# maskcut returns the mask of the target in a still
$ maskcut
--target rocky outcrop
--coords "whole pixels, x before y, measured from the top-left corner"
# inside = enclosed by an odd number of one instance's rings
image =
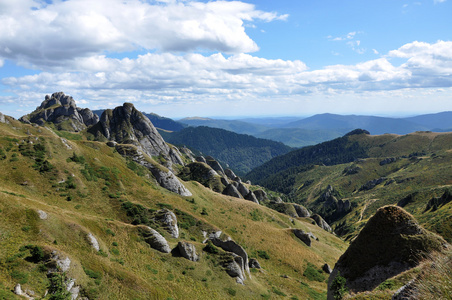
[[[218,173],[205,163],[199,162],[194,162],[187,165],[182,171],[179,175],[182,179],[187,181],[190,180],[194,180],[211,189],[216,192],[221,193],[224,189],[225,185],[222,179],[224,179]]]
[[[363,185],[360,187],[359,191],[365,191],[370,190],[374,188],[378,185],[384,182],[387,179],[384,177],[380,177],[380,178],[372,180],[367,182]]]
[[[448,190],[446,190],[441,197],[435,197],[429,200],[424,211],[424,212],[430,210],[430,209],[435,210],[444,205],[452,201],[452,193]]]
[[[171,191],[183,196],[192,196],[192,194],[179,180],[172,172],[172,171],[156,165],[146,158],[140,147],[138,147],[131,145],[124,145],[116,144],[115,148],[119,154],[123,156],[131,159],[135,162],[145,167],[150,170],[159,185]]]
[[[267,194],[264,190],[260,189],[253,191],[254,194],[259,202],[265,201],[268,200]]]
[[[233,181],[239,181],[240,178],[237,176],[236,175],[232,170],[227,168],[227,169],[224,170],[224,172],[227,177],[228,178]]]
[[[303,230],[299,229],[293,229],[292,231],[297,238],[298,238],[304,243],[308,246],[310,247],[312,242],[311,238],[316,239],[316,237],[311,233],[304,232]]]
[[[261,269],[260,263],[259,263],[257,259],[253,258],[250,258],[249,263],[249,268]]]
[[[320,215],[316,214],[312,215],[311,218],[315,221],[318,226],[325,230],[329,232],[332,232],[332,228],[329,225]]]
[[[238,198],[243,199],[242,195],[241,194],[235,186],[235,185],[231,183],[224,189],[222,193],[225,195],[226,195]]]
[[[94,236],[93,234],[89,233],[88,232],[87,237],[88,241],[95,250],[98,251],[100,250],[100,248],[99,244],[97,240]]]
[[[255,203],[260,204],[258,200],[253,192],[254,191],[250,191],[248,194],[248,195],[245,196],[245,199],[251,201]]]
[[[184,242],[180,241],[177,246],[179,252],[182,256],[183,257],[187,259],[195,262],[199,260],[199,256],[197,255],[195,246],[193,244],[186,242]]]
[[[330,266],[329,265],[325,263],[322,267],[322,269],[325,273],[330,274],[331,274],[332,270]]]
[[[338,273],[346,279],[347,288],[352,292],[359,292],[372,290],[385,280],[394,276],[417,265],[421,256],[434,251],[442,251],[447,243],[442,238],[422,228],[413,217],[400,207],[394,206],[387,206],[379,209],[374,216],[370,218],[355,240],[353,240],[349,247],[337,262],[329,279],[329,288]],[[328,290],[328,299],[333,299],[332,291]]]
[[[298,204],[293,204],[293,206],[299,218],[300,217],[310,217],[311,215],[309,211],[303,206]]]
[[[81,131],[92,125],[96,124],[99,121],[99,117],[93,113],[89,108],[78,108],[74,100],[71,96],[66,95],[62,92],[54,93],[50,96],[46,95],[44,100],[39,107],[37,107],[35,111],[27,115],[21,117],[19,120],[26,123],[35,123],[42,126],[47,122],[54,123],[58,130]]]
[[[205,159],[206,159],[206,163],[214,170],[221,175],[224,175],[224,170],[218,161],[217,161],[212,157],[211,156],[207,156]]]
[[[6,123],[6,120],[5,115],[0,112],[0,123]]]
[[[43,220],[47,220],[48,218],[48,214],[45,212],[41,210],[38,210],[37,212],[39,216],[40,219]]]
[[[242,273],[245,274],[245,270],[249,275],[249,263],[248,256],[245,250],[238,244],[234,241],[230,239],[223,241],[219,238],[215,237],[211,237],[210,239],[212,243],[216,246],[221,248],[226,251],[231,252],[239,256],[243,261],[241,265],[242,269]]]
[[[242,197],[246,197],[250,192],[248,188],[242,183],[240,181],[237,186],[237,190],[239,191],[242,196]]]
[[[155,216],[155,220],[163,225],[163,228],[174,238],[178,238],[179,236],[179,231],[177,223],[177,218],[175,214],[171,211],[167,209],[163,209],[158,211],[157,211]]]
[[[139,229],[141,229],[141,233],[144,238],[145,242],[149,244],[152,248],[164,253],[168,253],[172,252],[167,241],[162,235],[155,230],[147,226],[143,226]]]
[[[171,168],[172,163],[183,164],[183,162],[179,155],[167,145],[150,120],[139,111],[130,103],[124,103],[123,106],[117,106],[114,110],[108,109],[103,112],[98,123],[88,130],[98,139],[105,139],[110,141],[114,141],[120,144],[132,144],[140,148],[146,154],[151,157],[159,157],[160,161],[164,162],[166,167]]]
[[[246,277],[244,271],[244,262],[242,257],[233,253],[230,253],[232,254],[226,258],[223,263],[223,266],[228,274],[229,275],[234,278],[236,278],[236,282],[243,285]]]

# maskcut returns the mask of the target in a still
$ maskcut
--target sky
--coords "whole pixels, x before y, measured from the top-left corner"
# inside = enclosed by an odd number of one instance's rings
[[[323,113],[393,116],[406,116],[452,110],[452,0],[277,0],[209,1],[167,0],[0,0],[0,112],[17,118],[34,110],[50,94],[61,91],[73,97],[79,107],[94,109],[113,108],[129,101],[142,111],[173,118],[194,116],[209,117],[306,116]]]

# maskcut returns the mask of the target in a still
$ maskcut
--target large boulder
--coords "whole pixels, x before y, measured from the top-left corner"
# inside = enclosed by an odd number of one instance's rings
[[[250,191],[248,194],[248,195],[245,196],[245,199],[251,201],[255,203],[260,204],[258,200],[253,192],[254,191]]]
[[[245,270],[249,275],[249,264],[248,255],[244,248],[242,247],[234,241],[230,239],[228,239],[224,241],[219,238],[215,237],[210,238],[210,239],[214,245],[221,248],[226,251],[231,252],[239,256],[243,259],[243,265],[242,263],[243,272],[245,275]]]
[[[242,183],[240,183],[242,182],[238,183],[237,189],[243,197],[247,196],[250,192],[248,188]]]
[[[417,265],[422,256],[435,251],[442,251],[447,243],[439,236],[423,229],[411,215],[401,208],[396,206],[386,206],[379,209],[374,216],[370,218],[365,226],[343,255],[338,260],[329,278],[328,286],[330,287],[335,278],[339,274],[346,279],[346,286],[352,292],[370,291],[386,280]],[[328,299],[334,299],[332,291],[328,289]]]
[[[245,279],[244,266],[244,262],[242,257],[233,253],[231,253],[231,255],[226,257],[223,262],[223,266],[226,270],[226,271],[231,277],[236,278],[236,282],[242,284],[244,284]]]
[[[243,199],[242,195],[241,194],[238,190],[234,185],[232,182],[231,184],[227,185],[225,189],[224,189],[222,193],[225,195],[226,195],[238,198]]]
[[[310,247],[312,242],[311,240],[311,236],[312,234],[307,233],[300,229],[293,229],[292,231],[297,238],[298,238],[304,243],[308,246]]]
[[[156,221],[162,224],[166,231],[174,238],[178,238],[179,236],[179,231],[177,223],[177,218],[175,214],[171,211],[167,209],[163,209],[158,211],[157,210],[155,217]]]
[[[259,202],[261,202],[267,200],[268,200],[267,194],[264,190],[260,189],[253,191],[254,194]]]
[[[310,217],[311,215],[309,211],[303,206],[298,204],[293,204],[293,206],[299,218],[300,217]]]
[[[190,243],[186,242],[180,241],[177,246],[180,254],[185,258],[187,259],[195,262],[199,260],[199,257],[197,253],[196,254],[196,249],[194,245]]]
[[[149,244],[152,248],[164,253],[168,253],[172,252],[167,241],[162,235],[155,230],[147,226],[142,226],[141,229],[141,233],[144,238],[145,242]]]
[[[95,124],[99,121],[99,117],[93,113],[89,108],[78,108],[74,100],[71,96],[66,95],[62,92],[54,93],[50,96],[46,95],[44,100],[36,110],[29,114],[21,117],[19,120],[26,123],[35,123],[42,126],[47,122],[55,123],[56,128],[71,131],[80,131],[85,129],[90,126]]]
[[[250,268],[261,269],[260,263],[259,263],[257,259],[253,258],[250,258],[249,262],[249,266]]]
[[[311,218],[315,221],[318,226],[325,230],[329,232],[332,232],[332,228],[329,225],[320,215],[316,214],[312,215]]]
[[[206,159],[206,163],[213,169],[218,173],[221,175],[224,175],[224,170],[218,161],[216,161],[213,157],[209,156],[208,156],[204,159]]]

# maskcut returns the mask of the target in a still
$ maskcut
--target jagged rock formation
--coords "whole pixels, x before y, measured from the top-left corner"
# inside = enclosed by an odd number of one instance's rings
[[[231,277],[236,278],[236,282],[243,285],[246,278],[244,271],[244,262],[242,257],[233,253],[232,253],[224,259],[223,266],[226,270],[226,271]]]
[[[249,266],[250,268],[261,269],[260,263],[259,263],[257,259],[253,258],[250,258],[249,262]]]
[[[224,175],[224,170],[218,161],[216,161],[213,157],[209,156],[207,156],[206,158],[205,156],[206,163],[214,170],[218,173],[222,175]]]
[[[310,232],[304,232],[303,230],[299,229],[292,229],[292,231],[297,238],[298,238],[308,246],[310,247],[312,242],[311,238],[312,239],[317,240],[317,238]]]
[[[196,249],[194,245],[190,243],[179,241],[177,247],[178,249],[180,254],[185,258],[187,259],[195,262],[199,260],[199,257],[197,253],[196,254]]]
[[[442,196],[438,198],[439,197],[435,197],[429,200],[429,201],[427,204],[424,212],[430,210],[430,209],[435,210],[444,205],[452,201],[452,193],[448,190],[446,190]]]
[[[380,178],[372,180],[367,182],[363,185],[360,187],[359,191],[365,191],[370,190],[374,188],[378,185],[384,182],[387,179],[384,177],[380,177]]]
[[[259,202],[265,201],[269,199],[268,198],[267,194],[264,190],[260,189],[258,190],[257,190],[253,192]]]
[[[182,171],[179,175],[183,180],[194,180],[213,190],[213,191],[221,193],[224,189],[224,185],[222,180],[223,178],[214,170],[210,166],[205,163],[201,162],[194,162],[187,165]]]
[[[257,204],[260,204],[258,200],[253,191],[250,191],[245,197],[245,199],[253,202]]]
[[[81,131],[92,125],[96,124],[99,120],[99,117],[93,113],[89,108],[78,108],[74,100],[71,96],[66,95],[62,92],[52,93],[52,96],[46,95],[44,100],[39,107],[37,107],[35,111],[27,115],[21,117],[19,120],[26,123],[35,123],[42,126],[47,122],[54,123],[59,130],[77,131]]]
[[[131,159],[135,162],[145,167],[150,170],[159,185],[171,191],[183,196],[191,196],[192,194],[179,180],[171,171],[161,166],[155,164],[145,157],[141,147],[137,147],[133,145],[122,145],[116,144],[115,148],[122,156],[127,157]]]
[[[149,244],[152,248],[164,253],[169,253],[172,251],[171,250],[167,241],[162,235],[155,230],[147,226],[140,226],[141,232],[144,238],[145,242]]]
[[[417,265],[421,256],[434,251],[442,251],[447,243],[440,237],[420,227],[414,218],[399,206],[387,206],[379,209],[362,230],[346,251],[337,262],[329,279],[329,288],[338,273],[346,279],[346,285],[351,292],[358,292],[372,290],[385,280]],[[332,291],[328,290],[328,299],[333,299]]]
[[[215,235],[213,237],[212,234],[209,238],[212,243],[216,246],[221,248],[226,251],[230,252],[236,255],[235,257],[234,255],[234,261],[239,264],[241,269],[241,273],[243,274],[247,273],[250,274],[249,269],[249,264],[248,255],[246,251],[238,244],[234,241],[230,239],[228,239],[224,241]],[[243,276],[242,284],[245,277],[245,276]],[[240,257],[240,259],[239,260],[236,256]],[[237,277],[232,275],[231,275],[233,277]]]
[[[179,230],[178,228],[176,215],[171,211],[167,209],[164,209],[157,211],[155,218],[157,222],[161,223],[167,232],[174,238],[178,238],[179,236]]]
[[[124,103],[123,106],[117,106],[114,110],[108,109],[103,112],[99,121],[96,125],[90,128],[89,132],[93,134],[97,139],[104,139],[117,142],[119,144],[132,144],[140,148],[146,154],[151,157],[159,157],[164,162],[166,167],[171,168],[173,163],[183,165],[183,162],[178,153],[168,146],[148,118],[146,117],[130,103]]]
[[[329,232],[331,232],[333,231],[331,227],[329,225],[320,215],[316,214],[312,215],[311,218],[315,221],[318,226],[325,230]]]
[[[238,190],[235,185],[231,183],[232,184],[227,185],[225,189],[224,189],[222,193],[225,195],[231,196],[237,198],[243,199],[243,198],[241,194]]]

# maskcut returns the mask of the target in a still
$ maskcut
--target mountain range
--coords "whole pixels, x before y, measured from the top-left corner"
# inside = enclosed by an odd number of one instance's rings
[[[279,143],[207,127],[191,127],[172,132],[158,130],[151,120],[130,103],[103,110],[99,115],[86,108],[77,107],[73,98],[61,92],[47,96],[37,109],[17,120],[0,112],[0,299],[226,299],[405,299],[410,297],[446,299],[451,295],[452,242],[452,133],[421,131],[404,134],[374,134],[364,129],[354,129],[342,136],[319,144],[293,150]],[[189,137],[199,145],[217,151],[235,144],[230,160],[263,156],[265,151],[275,156],[242,176],[220,163],[219,159],[183,145],[169,143],[164,134],[183,139]],[[374,124],[376,120],[355,118],[351,123],[326,115],[332,124]],[[151,115],[164,126],[176,125],[165,118]],[[434,116],[423,116],[424,121],[437,126]],[[315,119],[307,122],[321,127]],[[277,119],[266,123],[277,125]]]

